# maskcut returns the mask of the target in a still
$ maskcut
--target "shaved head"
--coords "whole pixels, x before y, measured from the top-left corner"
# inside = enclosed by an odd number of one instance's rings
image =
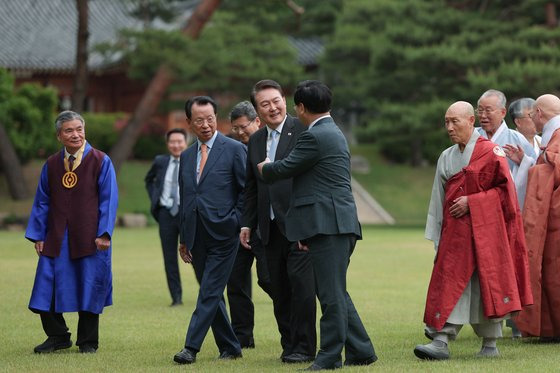
[[[475,119],[473,106],[469,103],[464,101],[458,101],[449,106],[445,115],[445,127],[452,142],[459,145],[459,147],[462,151],[468,142],[474,130]]]
[[[470,116],[474,116],[474,110],[473,106],[469,103],[465,101],[458,101],[449,106],[447,113],[451,112],[455,114],[455,115]]]
[[[539,97],[536,101],[536,103],[543,112],[546,118],[549,119],[555,116],[560,114],[560,98],[554,95],[550,94],[546,94]]]
[[[545,94],[537,98],[534,108],[534,114],[532,118],[538,132],[542,132],[544,126],[549,120],[558,115],[560,115],[560,98],[554,95],[550,94]]]

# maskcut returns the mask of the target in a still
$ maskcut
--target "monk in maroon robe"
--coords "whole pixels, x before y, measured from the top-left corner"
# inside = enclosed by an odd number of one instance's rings
[[[531,117],[535,123],[538,132],[542,132],[541,153],[536,164],[529,171],[527,192],[523,214],[524,225],[527,242],[532,290],[534,297],[534,305],[525,308],[514,320],[524,336],[540,336],[542,342],[560,342],[560,99],[556,96],[548,94],[538,98]]]
[[[505,155],[499,146],[481,137],[474,129],[474,110],[468,102],[457,102],[450,106],[445,117],[446,128],[454,145],[443,152],[438,162],[426,228],[426,237],[435,243],[437,253],[428,292],[425,311],[426,335],[433,339],[433,343],[415,346],[415,355],[422,359],[449,359],[448,341],[454,339],[464,324],[471,324],[476,334],[483,338],[483,344],[479,356],[484,357],[499,356],[495,340],[501,336],[501,319],[521,310],[522,306],[532,302],[528,273],[527,257],[522,223],[514,185]]]

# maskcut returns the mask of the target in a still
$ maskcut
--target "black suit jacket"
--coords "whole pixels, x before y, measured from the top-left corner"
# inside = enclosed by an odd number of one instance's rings
[[[269,238],[270,212],[270,205],[272,205],[276,221],[282,234],[286,236],[285,222],[290,200],[292,188],[292,179],[286,179],[270,184],[264,182],[257,169],[257,164],[263,161],[266,157],[266,144],[268,133],[265,125],[251,136],[248,144],[247,167],[244,213],[243,212],[242,226],[249,227],[254,231],[258,226],[263,244],[267,245]],[[294,147],[297,139],[301,133],[307,128],[298,120],[288,115],[284,124],[277,148],[275,160],[284,159]]]
[[[150,211],[157,222],[158,216],[157,211],[160,207],[159,200],[163,191],[163,187],[165,176],[169,163],[171,155],[157,155],[154,160],[145,178],[145,185],[151,202]]]

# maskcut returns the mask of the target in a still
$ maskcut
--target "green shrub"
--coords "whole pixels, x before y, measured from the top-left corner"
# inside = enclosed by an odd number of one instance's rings
[[[55,89],[42,87],[36,84],[24,84],[17,88],[14,87],[14,77],[4,69],[0,69],[0,121],[4,126],[8,136],[21,162],[24,163],[35,157],[44,157],[55,151],[58,146],[55,134],[54,123],[54,118],[57,102],[57,93]]]
[[[122,113],[84,113],[83,116],[86,122],[86,138],[91,145],[104,152],[108,153],[118,138],[118,131],[115,125],[117,121],[124,120],[126,114]]]

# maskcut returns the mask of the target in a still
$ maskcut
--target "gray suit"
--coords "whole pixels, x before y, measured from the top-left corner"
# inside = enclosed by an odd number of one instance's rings
[[[350,153],[343,134],[331,118],[327,117],[320,120],[311,128],[300,135],[294,149],[286,159],[263,166],[263,179],[268,182],[284,178],[293,177],[293,187],[290,205],[286,218],[286,233],[289,240],[302,242],[308,245],[316,281],[317,296],[320,302],[323,313],[320,321],[321,345],[315,363],[325,368],[335,368],[341,361],[341,353],[344,346],[347,361],[354,362],[376,357],[372,343],[346,290],[346,274],[350,256],[353,251],[356,240],[361,238],[361,230],[351,189],[350,162]]]

